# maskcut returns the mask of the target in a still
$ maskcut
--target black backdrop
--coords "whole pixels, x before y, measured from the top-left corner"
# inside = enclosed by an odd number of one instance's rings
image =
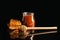
[[[7,25],[6,25],[8,21],[12,18],[18,19],[22,21],[22,12],[26,12],[24,11],[29,12],[34,12],[35,14],[36,26],[39,26],[37,27],[42,26],[57,26],[58,25],[57,22],[57,18],[55,12],[56,14],[56,10],[54,9],[57,9],[53,7],[55,7],[55,5],[52,1],[50,2],[47,0],[42,1],[44,0],[37,1],[39,0],[35,1],[32,1],[31,0],[29,1],[30,0],[26,1],[21,0],[23,1],[19,1],[11,2],[13,1],[9,2],[5,2],[1,7],[1,11],[2,9],[0,16],[1,23],[0,21],[1,25],[1,30],[0,28],[1,32],[0,30],[1,35],[1,39],[4,39],[9,40],[10,39],[9,36],[8,29]],[[57,38],[57,34],[55,33],[53,34],[48,34],[50,35],[46,34],[48,35],[43,35],[35,36],[34,38],[37,40],[50,40],[48,39],[53,40],[57,40],[56,36]]]

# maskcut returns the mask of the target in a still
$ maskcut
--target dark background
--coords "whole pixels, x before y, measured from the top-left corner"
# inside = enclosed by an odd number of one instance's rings
[[[37,27],[42,26],[42,27],[45,26],[58,26],[59,25],[57,19],[57,15],[56,17],[57,13],[56,8],[57,10],[56,5],[56,3],[54,1],[42,0],[37,1],[39,0],[34,1],[30,0],[31,1],[27,0],[28,1],[24,0],[26,1],[22,0],[20,1],[14,1],[2,2],[1,5],[0,9],[1,8],[0,18],[1,22],[0,20],[1,29],[0,27],[1,32],[0,30],[1,35],[0,35],[2,40],[4,39],[5,40],[9,40],[10,38],[9,37],[8,28],[6,24],[8,23],[11,18],[17,19],[22,21],[22,13],[26,11],[27,12],[34,12],[35,14],[36,26],[39,26]],[[52,33],[54,34],[49,34],[36,36],[33,38],[36,40],[57,40],[58,38],[58,37],[57,33]]]

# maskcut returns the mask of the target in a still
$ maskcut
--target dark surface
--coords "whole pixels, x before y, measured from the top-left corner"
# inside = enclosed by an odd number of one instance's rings
[[[0,27],[1,32],[0,30],[0,36],[1,40],[4,40],[2,39],[6,40],[10,40],[8,29],[8,28],[6,24],[7,24],[7,21],[8,23],[10,19],[13,18],[17,19],[22,21],[22,12],[26,11],[29,12],[34,12],[35,14],[36,26],[57,26],[58,24],[57,17],[55,13],[56,13],[56,9],[55,11],[56,8],[54,8],[55,6],[55,4],[51,2],[50,2],[47,0],[44,1],[42,0],[38,1],[22,1],[18,2],[20,1],[12,2],[5,2],[2,6],[1,4],[2,9],[1,7],[0,20],[1,29]],[[56,33],[52,33],[54,34],[49,34],[36,36],[35,35],[34,40],[58,40],[58,34]],[[7,5],[7,3],[8,3],[8,4]],[[38,31],[37,30],[37,32],[38,32]],[[17,40],[17,39],[16,38],[16,40]]]

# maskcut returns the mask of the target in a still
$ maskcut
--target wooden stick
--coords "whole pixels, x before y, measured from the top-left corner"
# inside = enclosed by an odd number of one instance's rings
[[[57,29],[57,27],[27,27],[27,30],[48,30]]]

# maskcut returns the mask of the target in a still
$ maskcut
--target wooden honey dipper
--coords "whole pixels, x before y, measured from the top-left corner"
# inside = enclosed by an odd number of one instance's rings
[[[49,27],[26,27],[25,25],[21,25],[20,29],[23,31],[28,30],[57,30],[57,26]]]
[[[23,31],[26,30],[57,30],[57,26],[49,27],[28,27],[24,25],[19,25],[19,28],[18,25],[15,25],[18,27],[14,28],[16,27],[10,27],[10,29],[19,29]]]

